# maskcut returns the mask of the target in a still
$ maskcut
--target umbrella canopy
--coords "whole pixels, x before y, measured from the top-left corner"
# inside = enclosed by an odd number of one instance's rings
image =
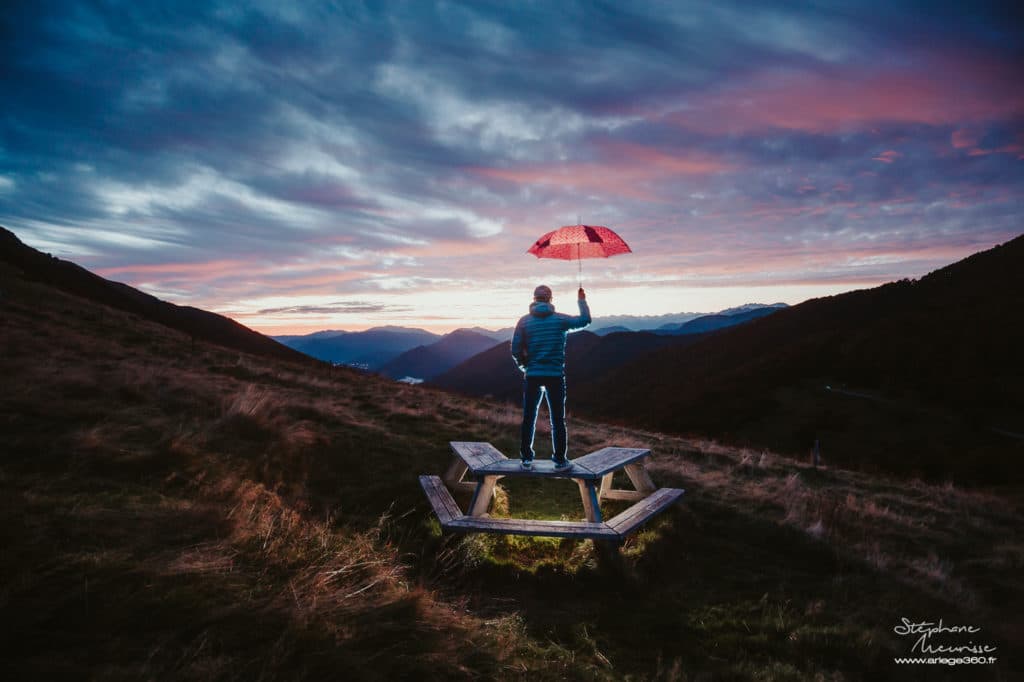
[[[631,253],[631,249],[620,236],[606,226],[572,225],[563,227],[541,236],[527,252],[541,258],[548,258],[568,260],[580,260],[586,258],[605,258],[620,254]]]
[[[601,226],[593,226],[578,224],[559,228],[540,237],[527,251],[539,258],[547,258],[578,261],[578,268],[580,285],[582,289],[582,258],[605,258],[620,254],[631,253],[631,249],[622,238],[609,228]]]

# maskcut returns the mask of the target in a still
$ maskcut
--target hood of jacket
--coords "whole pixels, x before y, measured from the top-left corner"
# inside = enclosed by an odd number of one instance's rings
[[[531,315],[540,318],[551,316],[555,311],[554,306],[549,302],[535,302],[531,303],[529,310]]]

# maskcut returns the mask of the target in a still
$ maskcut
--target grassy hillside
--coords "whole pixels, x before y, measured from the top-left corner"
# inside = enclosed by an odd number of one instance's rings
[[[964,679],[944,667],[903,668],[891,662],[910,647],[891,630],[903,617],[973,624],[998,647],[999,664],[970,670],[971,679],[1010,679],[1024,670],[1012,653],[1024,644],[1021,616],[1024,558],[1020,498],[797,466],[773,454],[571,420],[572,455],[609,444],[652,446],[656,482],[688,489],[681,507],[627,543],[625,577],[602,571],[589,543],[485,537],[442,538],[415,480],[419,473],[441,472],[448,463],[448,440],[487,440],[513,453],[518,415],[514,409],[327,367],[260,358],[198,341],[166,327],[23,278],[11,267],[0,263],[0,423],[5,438],[0,468],[0,571],[4,679],[571,679],[756,680]],[[575,488],[564,482],[513,481],[501,489],[496,512],[550,518],[583,516]]]

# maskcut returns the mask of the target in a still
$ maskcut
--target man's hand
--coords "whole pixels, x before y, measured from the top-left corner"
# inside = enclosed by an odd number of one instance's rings
[[[584,300],[586,299],[586,295],[584,290],[581,286],[578,290],[578,299],[580,300]]]

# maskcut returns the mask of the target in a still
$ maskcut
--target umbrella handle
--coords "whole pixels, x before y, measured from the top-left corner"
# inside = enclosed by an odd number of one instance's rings
[[[578,280],[579,288],[582,288],[582,263],[580,253],[580,245],[581,244],[577,243],[577,249],[578,271]]]

